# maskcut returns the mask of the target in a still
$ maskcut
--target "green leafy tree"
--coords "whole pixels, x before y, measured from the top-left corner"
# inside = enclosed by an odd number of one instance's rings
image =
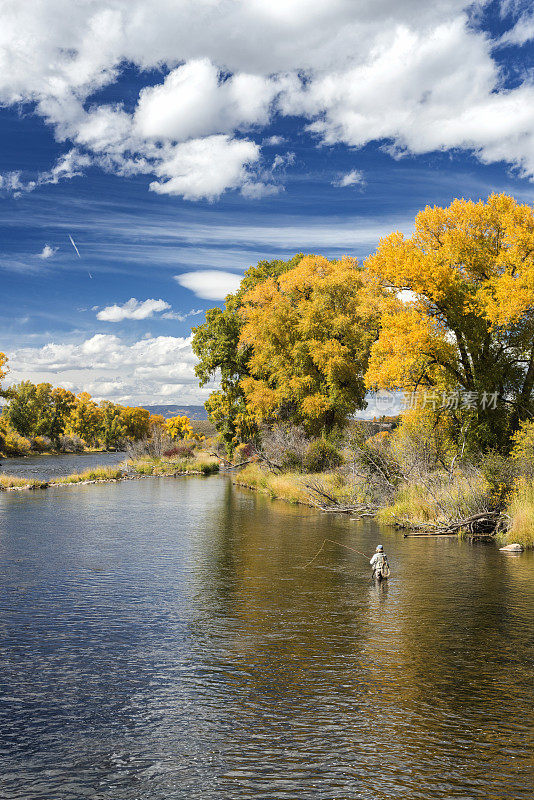
[[[28,437],[35,434],[39,415],[39,410],[36,385],[29,381],[24,381],[11,387],[8,393],[9,401],[4,413],[13,429],[22,436]]]
[[[257,425],[246,406],[241,380],[249,374],[250,346],[239,344],[243,323],[240,314],[244,295],[256,286],[271,277],[276,277],[297,265],[303,256],[299,254],[288,261],[279,260],[263,261],[246,271],[238,291],[227,296],[224,308],[213,308],[206,313],[206,323],[193,329],[193,350],[199,359],[196,371],[201,387],[215,379],[220,378],[220,390],[213,391],[205,405],[209,418],[213,422],[230,452],[240,440],[254,438],[257,432]]]
[[[121,406],[114,404],[109,401],[101,401],[100,406],[102,414],[102,441],[104,448],[108,450],[116,448],[126,436],[126,425],[123,416]]]
[[[60,442],[60,438],[65,432],[71,412],[75,405],[75,395],[70,391],[60,387],[52,388],[50,383],[37,384],[38,419],[35,434],[49,437],[58,449]]]

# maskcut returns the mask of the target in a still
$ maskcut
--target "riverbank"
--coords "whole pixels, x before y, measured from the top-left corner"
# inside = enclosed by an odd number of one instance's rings
[[[449,528],[460,537],[474,535],[469,523],[458,525],[458,521],[468,520],[481,515],[491,524],[495,524],[495,530],[486,534],[502,545],[519,542],[526,548],[534,548],[534,483],[526,479],[519,480],[505,496],[502,511],[494,510],[496,505],[491,486],[478,476],[468,476],[458,473],[452,479],[448,476],[434,476],[433,485],[426,485],[419,481],[400,483],[382,503],[369,500],[369,486],[355,478],[336,471],[310,474],[292,472],[275,473],[257,464],[250,464],[232,477],[233,484],[268,495],[270,498],[331,512],[340,512],[373,518],[378,522],[411,532],[439,535]]]
[[[88,484],[104,482],[114,482],[146,477],[176,477],[184,475],[207,475],[216,474],[219,470],[218,460],[207,456],[201,456],[191,459],[153,458],[148,457],[126,461],[118,466],[97,466],[81,472],[59,477],[48,481],[23,477],[0,473],[0,491],[14,491],[33,490],[78,484]]]

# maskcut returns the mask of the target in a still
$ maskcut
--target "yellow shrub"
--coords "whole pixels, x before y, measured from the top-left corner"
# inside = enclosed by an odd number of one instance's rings
[[[6,456],[23,456],[29,453],[31,445],[29,440],[12,430],[8,430],[3,437],[3,451]]]
[[[514,489],[511,501],[507,511],[511,519],[511,524],[509,529],[502,537],[504,543],[507,544],[515,542],[523,544],[526,547],[534,547],[534,481],[524,478],[519,480]]]

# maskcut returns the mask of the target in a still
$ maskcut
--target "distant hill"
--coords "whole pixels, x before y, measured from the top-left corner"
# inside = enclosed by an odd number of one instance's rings
[[[208,420],[207,413],[203,406],[171,405],[143,405],[142,407],[149,411],[152,414],[158,414],[163,416],[166,418],[185,415],[194,420]]]

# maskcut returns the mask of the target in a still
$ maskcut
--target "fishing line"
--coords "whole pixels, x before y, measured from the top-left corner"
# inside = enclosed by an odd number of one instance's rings
[[[362,555],[367,561],[368,555],[354,548],[348,546],[342,543],[335,540],[329,539],[324,539],[322,544],[319,550],[311,560],[302,566],[294,568],[299,569],[304,569],[311,565],[320,554],[323,550],[326,543],[329,542],[338,545],[358,554]]]

